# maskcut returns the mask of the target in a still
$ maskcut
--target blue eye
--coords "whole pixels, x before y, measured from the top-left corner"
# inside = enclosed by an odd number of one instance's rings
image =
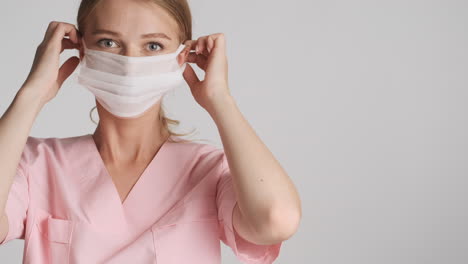
[[[110,39],[102,39],[98,41],[98,45],[105,48],[111,48],[118,47],[117,43],[114,40]],[[164,48],[164,46],[158,42],[151,42],[147,44],[149,52],[150,51],[156,51],[160,50]],[[159,50],[158,48],[159,45]]]
[[[155,42],[150,42],[149,45],[149,50],[152,51],[157,51],[156,46],[160,46],[162,50],[163,47],[164,49],[163,45],[159,44],[161,43]]]
[[[105,43],[103,47],[110,47],[108,48],[112,47],[112,43],[116,44],[115,43],[113,40],[109,39],[102,39],[97,42],[99,43]]]

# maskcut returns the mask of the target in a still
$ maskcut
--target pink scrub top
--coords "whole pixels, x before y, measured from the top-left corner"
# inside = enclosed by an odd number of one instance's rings
[[[243,263],[272,263],[278,256],[282,242],[272,245],[258,245],[241,238],[233,228],[232,215],[236,200],[231,177],[224,151],[212,145],[193,142],[185,143],[165,141],[132,189],[123,204],[90,133],[82,136],[63,138],[41,138],[29,136],[21,157],[8,197],[5,210],[9,225],[8,233],[1,245],[13,239],[25,239],[23,263],[45,264],[106,263],[210,264],[221,263],[220,240],[232,249],[237,258]]]

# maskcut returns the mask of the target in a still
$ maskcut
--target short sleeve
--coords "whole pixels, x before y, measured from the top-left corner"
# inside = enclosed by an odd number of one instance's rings
[[[29,204],[29,191],[26,167],[24,161],[24,151],[22,157],[17,167],[16,173],[13,179],[12,185],[11,185],[5,207],[5,213],[7,217],[9,226],[7,235],[4,240],[0,242],[0,245],[14,239],[24,239],[25,233],[25,226],[27,211]]]
[[[238,259],[244,263],[251,264],[271,264],[278,257],[282,243],[282,242],[271,245],[258,245],[244,239],[235,231],[233,224],[233,213],[237,200],[233,185],[232,179],[227,161],[224,152],[220,168],[220,177],[217,184],[216,200],[218,211],[219,228],[220,232],[220,238],[223,242],[225,244],[231,248]]]

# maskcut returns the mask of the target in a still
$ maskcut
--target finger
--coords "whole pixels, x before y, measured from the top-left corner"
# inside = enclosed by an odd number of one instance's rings
[[[210,53],[210,50],[208,49],[208,45],[210,37],[211,36],[205,36],[207,37],[203,38],[202,43],[203,41],[202,51],[201,49],[201,54],[206,55],[204,56],[209,57]]]
[[[79,43],[79,39],[80,35],[78,30],[74,24],[62,22],[66,27],[67,28],[69,28],[69,30],[66,30],[64,35],[69,37],[71,41],[77,44]]]
[[[66,79],[71,75],[76,68],[80,61],[78,57],[74,56],[64,62],[60,68],[59,71],[57,79],[57,83],[60,88],[61,86]]]
[[[214,43],[212,50],[213,55],[214,59],[218,60],[219,59],[225,59],[226,55],[226,49],[225,38],[224,34],[220,33],[221,34],[215,34]]]
[[[62,40],[62,45],[61,52],[63,52],[63,50],[68,49],[77,49],[79,48],[78,44],[73,43],[70,39],[64,38]]]
[[[213,48],[215,48],[223,52],[225,52],[225,35],[222,33],[217,33],[212,35],[214,39],[214,44]]]
[[[51,21],[48,26],[46,32],[44,36],[43,42],[47,42],[51,37],[52,36],[55,29],[59,23],[58,21]]]
[[[189,50],[187,51],[193,51],[191,50],[195,51],[195,47],[196,47],[197,40],[188,40],[183,44],[185,44],[187,49]]]
[[[70,40],[74,43],[78,43],[77,30],[75,26],[71,24],[67,23],[59,23],[56,27],[50,41],[58,43],[62,39],[66,36],[69,36]]]
[[[193,69],[190,64],[187,63],[183,75],[184,78],[188,84],[191,90],[193,90],[196,84],[200,81],[198,77]]]
[[[214,46],[214,43],[213,36],[209,36],[207,39],[207,49],[210,54]]]
[[[197,41],[195,51],[196,49],[196,54],[203,54],[205,49],[205,43],[207,36],[204,36],[197,39]]]
[[[54,38],[55,34],[57,33],[57,29],[59,29],[59,27],[71,28],[75,28],[75,30],[70,32],[69,30],[65,31],[62,36],[69,36],[71,40],[75,43],[79,42],[78,41],[78,34],[77,30],[74,25],[69,23],[56,21],[51,21],[48,26],[43,42],[47,42]]]
[[[199,68],[205,69],[208,58],[203,55],[198,55],[195,53],[189,53],[187,56],[186,62],[192,63],[196,63]]]

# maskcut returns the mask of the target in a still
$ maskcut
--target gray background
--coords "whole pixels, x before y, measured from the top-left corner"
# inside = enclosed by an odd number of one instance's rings
[[[285,1],[259,0],[255,1],[197,0],[191,2],[194,18],[194,37],[219,32],[226,33],[228,51],[230,88],[242,112],[290,175],[298,188],[302,199],[303,216],[300,228],[292,238],[284,243],[277,263],[363,264],[388,263],[468,263],[468,212],[467,208],[468,144],[468,89],[468,2],[451,0],[337,1]],[[78,1],[43,0],[39,1],[5,1],[0,8],[1,57],[0,72],[2,81],[0,111],[5,111],[29,71],[37,44],[41,41],[49,21],[56,20],[74,23]],[[95,126],[89,119],[89,111],[94,105],[93,95],[76,84],[75,74],[64,85],[56,98],[46,105],[36,120],[31,135],[41,137],[64,137],[93,133]],[[182,121],[181,132],[197,128],[199,138],[207,138],[220,147],[220,139],[214,123],[206,112],[193,100],[187,86],[175,91],[164,100],[170,116]],[[0,247],[1,263],[20,263],[24,241],[16,240]],[[238,263],[230,249],[223,245],[223,263]],[[64,52],[64,59],[75,54]]]

